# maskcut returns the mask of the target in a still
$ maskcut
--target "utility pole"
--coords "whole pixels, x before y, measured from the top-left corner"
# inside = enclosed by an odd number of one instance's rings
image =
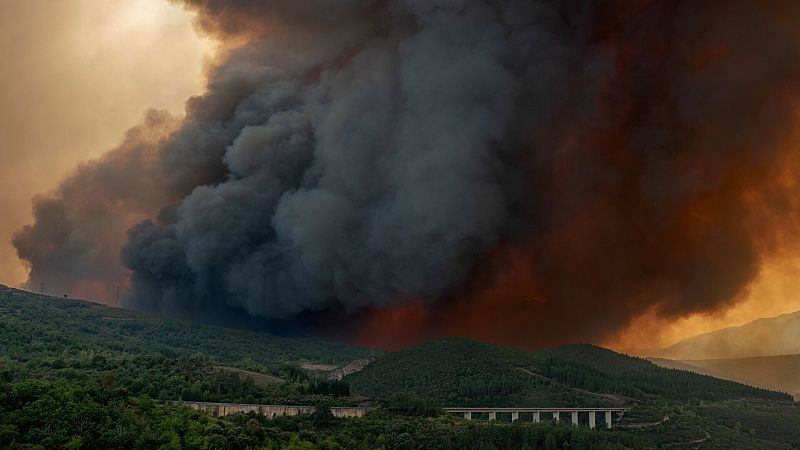
[[[121,304],[119,303],[120,297],[120,288],[118,284],[116,287],[116,305],[118,306]]]
[[[46,283],[42,282],[40,284],[40,295],[44,296],[44,292],[45,284]]]

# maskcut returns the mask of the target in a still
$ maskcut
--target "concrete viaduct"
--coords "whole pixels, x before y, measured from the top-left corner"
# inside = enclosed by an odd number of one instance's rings
[[[545,419],[549,414],[555,422],[559,422],[562,413],[570,414],[572,424],[579,425],[579,414],[588,413],[588,423],[591,428],[595,428],[597,423],[597,413],[602,413],[606,428],[612,428],[612,414],[617,413],[619,419],[629,409],[625,408],[494,408],[468,407],[446,407],[442,409],[450,414],[461,416],[467,420],[473,420],[473,414],[487,414],[489,421],[497,420],[497,414],[510,414],[512,422],[522,420],[520,414],[531,415],[533,422],[538,422]],[[314,413],[315,408],[310,406],[267,405],[247,404],[176,401],[170,403],[178,405],[183,404],[193,409],[202,411],[214,417],[221,417],[229,414],[253,412],[271,418],[278,416],[289,416]],[[330,407],[331,413],[336,417],[361,417],[372,408],[366,407]]]
[[[588,413],[588,422],[590,428],[595,428],[597,424],[597,413],[602,413],[605,424],[607,428],[613,428],[612,413],[618,413],[617,421],[629,409],[625,408],[610,408],[606,407],[598,408],[491,408],[469,407],[445,407],[444,410],[451,414],[463,416],[463,418],[469,420],[473,419],[473,414],[487,414],[490,421],[497,420],[497,413],[510,413],[512,422],[520,419],[520,414],[532,414],[532,422],[540,422],[546,415],[550,415],[555,422],[560,422],[562,413],[570,414],[571,423],[575,425],[579,425],[579,416],[583,413]]]

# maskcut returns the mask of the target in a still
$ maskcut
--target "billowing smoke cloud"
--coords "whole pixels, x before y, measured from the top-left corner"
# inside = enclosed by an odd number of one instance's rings
[[[122,147],[77,171],[54,196],[36,200],[36,224],[21,231],[14,244],[32,267],[31,279],[60,277],[64,284],[123,277],[126,271],[109,260],[120,250],[132,284],[128,300],[135,307],[208,320],[236,313],[330,330],[332,320],[372,341],[455,333],[529,346],[574,340],[601,340],[646,310],[669,316],[719,309],[736,301],[758,270],[760,258],[784,236],[795,209],[791,190],[798,156],[792,142],[800,71],[800,38],[789,18],[798,16],[800,4],[776,2],[767,7],[749,2],[559,2],[519,0],[347,0],[258,1],[183,0],[197,15],[198,28],[225,43],[225,50],[209,74],[208,93],[187,102],[187,116],[179,125],[157,116],[133,131]]]
[[[19,255],[30,267],[28,286],[38,291],[41,283],[45,283],[47,292],[58,295],[62,293],[89,298],[111,299],[117,285],[127,277],[127,272],[120,263],[120,249],[126,240],[126,230],[134,224],[157,213],[163,204],[179,201],[180,197],[170,196],[163,182],[162,168],[157,149],[160,141],[179,125],[175,118],[164,112],[151,111],[147,113],[142,124],[129,130],[120,146],[97,160],[80,165],[71,176],[62,181],[54,194],[35,198],[33,208],[35,223],[24,227],[16,233],[13,242]]]

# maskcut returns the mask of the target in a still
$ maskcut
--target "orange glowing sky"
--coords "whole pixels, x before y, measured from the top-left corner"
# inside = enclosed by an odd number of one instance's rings
[[[620,350],[652,349],[667,346],[692,336],[732,326],[739,326],[762,317],[771,317],[800,310],[800,260],[797,256],[797,252],[787,250],[767,259],[759,275],[744,295],[740,302],[729,309],[711,314],[697,314],[669,322],[656,318],[652,313],[640,318],[619,336],[602,344]]]
[[[800,310],[800,242],[793,232],[797,226],[792,217],[774,217],[764,214],[763,221],[781,224],[776,228],[775,244],[762,250],[760,272],[730,308],[706,314],[695,314],[669,321],[659,318],[653,310],[645,314],[614,338],[601,344],[619,350],[644,350],[639,354],[646,355],[646,350],[668,346],[687,338],[724,328],[743,325],[759,318],[772,317]],[[790,156],[784,163],[783,173],[777,176],[780,185],[788,192],[798,192],[800,182],[792,172],[799,162],[796,156]],[[784,144],[789,155],[797,155],[800,144],[800,132],[794,131]],[[791,209],[796,210],[799,200],[790,195]],[[796,123],[800,121],[800,114],[796,114]]]
[[[203,90],[203,65],[213,52],[213,43],[195,34],[190,14],[165,0],[0,0],[0,50],[5,58],[0,76],[0,245],[0,283],[17,286],[25,280],[26,272],[10,242],[13,232],[31,221],[31,198],[52,188],[79,162],[97,156],[116,145],[126,129],[138,122],[147,108],[160,108],[180,115],[185,99]],[[790,246],[765,257],[760,275],[733,308],[708,315],[694,315],[666,323],[653,314],[645,315],[619,336],[603,344],[619,349],[637,349],[664,346],[694,335],[800,309],[800,249]]]

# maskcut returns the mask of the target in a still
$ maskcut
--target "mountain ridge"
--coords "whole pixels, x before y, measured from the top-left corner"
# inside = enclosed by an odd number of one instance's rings
[[[663,349],[647,352],[646,356],[650,357],[677,360],[739,359],[743,358],[800,354],[800,310],[778,316],[758,319],[739,326],[730,327],[698,335],[681,341]]]
[[[796,400],[800,400],[800,354],[795,355],[783,355],[725,359],[693,360],[675,360],[660,358],[648,358],[651,362],[662,367],[675,368],[739,382],[768,389],[780,390],[792,394]]]

